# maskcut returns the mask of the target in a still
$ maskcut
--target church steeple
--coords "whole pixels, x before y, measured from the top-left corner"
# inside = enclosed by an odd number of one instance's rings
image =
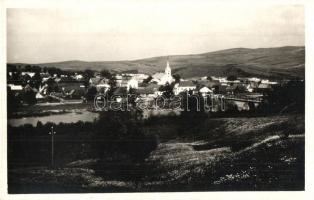
[[[169,61],[167,61],[167,64],[165,70],[165,74],[172,76],[171,75],[171,69],[169,63]]]

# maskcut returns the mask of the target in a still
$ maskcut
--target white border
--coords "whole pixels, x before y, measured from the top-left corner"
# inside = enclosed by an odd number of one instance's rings
[[[228,0],[215,0],[209,2],[218,3],[240,3],[276,4],[300,4],[305,6],[306,30],[305,36],[306,38],[306,124],[306,177],[305,175],[306,188],[304,192],[199,192],[177,193],[124,193],[86,194],[51,194],[29,195],[7,195],[7,188],[6,143],[7,122],[6,109],[6,55],[6,8],[38,8],[61,7],[70,9],[75,7],[100,7],[112,3],[137,3],[144,0],[109,1],[93,0],[23,0],[7,0],[9,1],[0,0],[0,56],[1,70],[0,74],[1,88],[0,102],[1,100],[0,123],[0,199],[28,199],[37,200],[62,198],[71,199],[161,199],[207,199],[211,198],[220,199],[231,199],[235,200],[254,199],[314,199],[310,192],[313,192],[314,168],[314,155],[313,146],[314,136],[311,132],[314,125],[311,121],[314,117],[314,106],[311,105],[313,98],[314,85],[313,80],[314,49],[313,45],[314,29],[314,1],[310,0],[266,0],[262,1],[256,0],[240,0],[236,1]],[[201,1],[199,0],[193,0],[193,4]],[[154,0],[157,1],[166,1],[164,0]],[[190,0],[181,0],[186,2]]]

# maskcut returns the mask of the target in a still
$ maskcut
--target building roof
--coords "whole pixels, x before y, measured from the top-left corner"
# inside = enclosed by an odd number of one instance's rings
[[[101,77],[92,77],[94,78],[90,78],[90,83],[95,85],[100,84],[104,84],[109,83],[109,79]]]
[[[191,81],[183,81],[179,83],[179,87],[196,87],[196,85]]]
[[[99,83],[100,82],[102,78],[98,77],[92,77],[94,78],[90,78],[90,82],[91,84],[95,84],[95,85]]]
[[[119,87],[112,93],[115,95],[126,95],[128,93],[127,88],[128,87]]]
[[[151,77],[154,79],[158,79],[159,80],[166,74],[164,73],[156,73]]]
[[[8,86],[12,89],[10,90],[21,90],[24,88],[20,85],[9,84]]]
[[[206,80],[199,80],[201,81],[197,81],[197,85],[201,87],[203,86],[204,88],[204,86],[210,88],[211,88],[215,85],[218,84],[212,81]]]
[[[154,94],[157,90],[158,92],[159,86],[160,85],[154,84],[150,84],[147,86],[142,88],[138,88],[137,93],[140,94]]]
[[[236,89],[238,87],[235,85],[231,85],[233,86],[227,86],[226,89],[228,91],[232,91]]]
[[[202,87],[199,91],[199,92],[204,93],[211,93],[214,92],[207,87]]]
[[[110,85],[106,83],[100,83],[95,86],[97,87],[105,87],[110,88]]]
[[[268,84],[267,84],[262,83],[258,85],[258,88],[261,89],[268,89],[272,87]]]

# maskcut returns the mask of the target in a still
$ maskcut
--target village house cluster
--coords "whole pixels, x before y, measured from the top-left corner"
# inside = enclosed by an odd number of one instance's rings
[[[266,93],[271,90],[274,86],[280,83],[256,77],[239,77],[233,76],[225,77],[209,76],[186,78],[180,78],[180,76],[172,74],[170,63],[167,60],[164,72],[160,72],[150,75],[142,73],[122,73],[112,74],[109,72],[105,73],[89,70],[81,72],[76,72],[56,71],[59,73],[53,73],[40,69],[29,71],[25,69],[21,71],[13,70],[8,70],[8,94],[12,96],[18,103],[25,104],[29,104],[53,102],[74,102],[83,103],[89,101],[93,101],[97,94],[109,95],[114,95],[117,102],[121,102],[129,94],[133,94],[142,100],[149,102],[161,96],[178,95],[183,93],[187,93],[204,97],[210,96],[215,97],[223,97],[240,101],[246,99],[257,100],[261,100]]]

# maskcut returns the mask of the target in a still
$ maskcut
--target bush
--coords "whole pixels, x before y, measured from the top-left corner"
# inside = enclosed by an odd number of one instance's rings
[[[100,114],[99,120],[96,126],[98,131],[95,134],[95,138],[102,142],[95,146],[95,150],[97,151],[99,156],[102,157],[106,155],[108,159],[108,153],[113,153],[111,154],[117,157],[109,159],[119,159],[119,157],[126,157],[134,161],[143,161],[150,152],[156,148],[158,144],[158,140],[156,137],[148,136],[144,134],[141,128],[142,125],[140,121],[136,119],[136,114],[133,112],[122,112],[108,111]]]

